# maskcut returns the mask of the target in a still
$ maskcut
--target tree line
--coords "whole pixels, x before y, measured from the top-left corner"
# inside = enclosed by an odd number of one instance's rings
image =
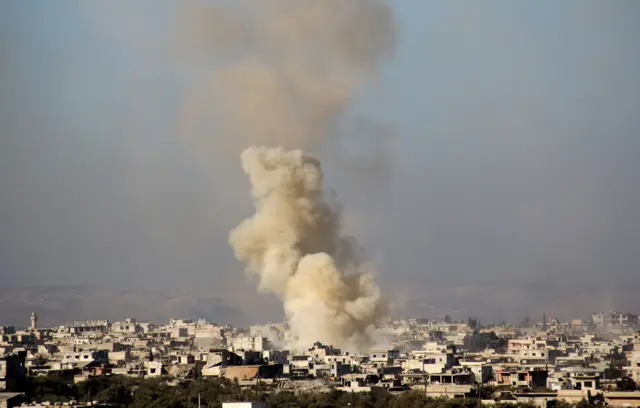
[[[201,407],[218,408],[226,401],[265,401],[269,408],[324,408],[343,407],[366,408],[475,408],[478,404],[476,399],[461,399],[449,400],[428,398],[423,393],[410,391],[399,394],[392,394],[386,391],[359,393],[351,393],[335,390],[328,392],[296,392],[259,388],[242,388],[237,382],[222,378],[200,379],[178,382],[169,382],[165,379],[146,379],[115,376],[91,377],[85,381],[74,384],[59,376],[51,375],[43,377],[30,377],[24,387],[27,402],[36,401],[63,402],[76,401],[80,402],[97,401],[116,407],[141,408],[197,408],[199,403]]]
[[[475,408],[479,406],[477,398],[458,399],[436,399],[425,396],[423,392],[411,391],[395,394],[382,390],[371,392],[352,393],[335,390],[328,392],[295,392],[269,389],[265,387],[243,388],[237,382],[222,378],[203,379],[175,382],[169,382],[165,379],[146,379],[115,376],[92,377],[87,380],[77,384],[70,383],[62,377],[52,375],[44,377],[30,377],[24,387],[27,402],[36,401],[63,402],[76,401],[80,402],[97,401],[110,405],[115,408],[195,408],[199,406],[209,408],[220,408],[223,402],[232,401],[265,401],[269,408],[332,408],[342,407],[365,408]],[[496,404],[502,408],[534,408],[531,404],[515,403],[513,404]],[[555,408],[569,408],[569,404],[558,402]],[[585,408],[594,405],[583,401],[577,408]]]

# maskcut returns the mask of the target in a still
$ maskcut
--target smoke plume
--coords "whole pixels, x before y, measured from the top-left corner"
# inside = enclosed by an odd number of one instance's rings
[[[298,346],[309,346],[316,341],[348,348],[356,348],[368,343],[373,329],[386,312],[378,287],[371,275],[363,272],[362,264],[355,255],[353,240],[341,234],[340,207],[327,198],[322,188],[323,175],[319,161],[298,150],[287,150],[280,148],[250,147],[242,153],[242,167],[250,178],[256,213],[242,222],[230,235],[230,242],[238,259],[245,262],[248,270],[258,276],[260,291],[276,294],[282,299],[285,311]]]
[[[215,67],[203,88],[200,83],[185,105],[185,127],[191,136],[199,136],[192,125],[200,122],[211,96],[218,130],[225,135],[226,151],[237,152],[251,143],[278,147],[250,147],[242,152],[242,165],[252,184],[256,213],[231,232],[230,243],[239,259],[258,277],[260,290],[280,297],[298,345],[308,347],[316,340],[338,346],[357,347],[368,342],[371,330],[384,314],[378,286],[370,274],[365,273],[355,253],[353,240],[341,234],[341,208],[328,199],[322,189],[323,176],[319,161],[295,149],[320,149],[332,133],[332,128],[362,85],[377,76],[380,62],[391,53],[395,39],[395,27],[391,9],[381,0],[247,0],[224,3],[191,3],[182,9],[185,25],[179,30],[183,38],[181,50],[206,59],[208,54],[216,55]]]
[[[391,55],[395,41],[395,24],[391,9],[381,0],[238,0],[226,5],[201,2],[186,2],[181,9],[180,52],[190,54],[189,59],[200,58],[206,61],[208,55],[215,55],[214,68],[206,77],[205,81],[197,80],[185,102],[182,127],[188,137],[206,143],[210,139],[210,129],[197,130],[207,118],[215,116],[215,128],[225,135],[226,151],[236,154],[250,144],[275,145],[287,148],[317,149],[332,131],[332,126],[363,84],[377,77],[380,62]],[[215,152],[222,148],[216,141]]]

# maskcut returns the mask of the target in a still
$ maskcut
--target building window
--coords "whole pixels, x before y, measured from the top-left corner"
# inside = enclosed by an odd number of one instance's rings
[[[591,381],[585,381],[584,383],[584,387],[589,388],[593,387],[593,382]]]

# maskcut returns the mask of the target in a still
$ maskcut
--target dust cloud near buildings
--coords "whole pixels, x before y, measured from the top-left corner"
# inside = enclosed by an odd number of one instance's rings
[[[211,90],[219,113],[222,130],[227,136],[229,152],[235,152],[250,145],[242,154],[242,166],[251,179],[256,212],[230,233],[230,242],[238,259],[246,263],[247,269],[258,277],[260,290],[277,295],[281,300],[297,341],[305,345],[316,340],[340,346],[358,347],[371,341],[371,332],[384,314],[385,307],[372,274],[363,272],[351,240],[343,236],[339,205],[327,200],[322,188],[323,176],[319,161],[299,149],[313,151],[332,141],[332,129],[359,89],[377,75],[380,62],[391,53],[395,40],[395,22],[390,8],[381,1],[297,1],[274,0],[255,2],[240,2],[228,7],[211,5],[185,8],[185,17],[196,23],[185,27],[187,37],[195,38],[215,38],[217,50],[224,50],[229,59],[213,71]],[[202,34],[214,29],[211,36]]]

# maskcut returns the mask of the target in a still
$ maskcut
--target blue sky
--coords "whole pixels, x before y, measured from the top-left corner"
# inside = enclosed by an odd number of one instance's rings
[[[640,165],[637,158],[640,153],[640,3],[633,1],[492,1],[476,2],[398,0],[391,2],[399,34],[393,56],[382,64],[380,80],[363,89],[340,121],[341,142],[321,151],[329,181],[345,205],[346,225],[360,237],[377,268],[383,285],[391,286],[448,285],[491,284],[498,281],[535,284],[553,282],[568,288],[578,283],[588,291],[640,285]],[[201,131],[213,129],[209,143],[197,153],[181,133],[184,101],[190,89],[200,86],[218,57],[215,53],[176,49],[171,29],[178,8],[172,2],[25,2],[15,0],[0,3],[0,275],[13,285],[81,283],[114,286],[226,286],[251,291],[226,243],[228,230],[250,211],[247,186],[236,158],[221,153],[213,122],[201,123]]]

